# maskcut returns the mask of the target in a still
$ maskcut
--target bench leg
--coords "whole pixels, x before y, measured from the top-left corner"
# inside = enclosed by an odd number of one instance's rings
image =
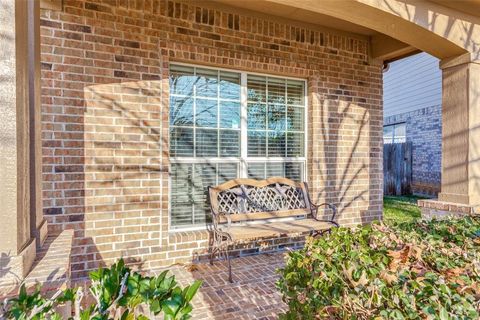
[[[227,261],[228,271],[228,279],[230,283],[233,283],[232,270],[231,265],[231,261],[229,253],[229,246],[232,240],[231,236],[227,232],[219,235],[215,234],[212,245],[210,255],[210,264],[213,265],[215,256],[217,253],[220,258],[223,254],[226,260]]]
[[[216,247],[212,247],[210,255],[210,265],[213,265],[214,263],[214,259],[216,254],[218,250],[218,248]]]
[[[224,250],[223,248],[223,253],[227,262],[228,270],[228,281],[231,283],[233,283],[232,272],[231,263],[231,259],[229,254],[228,245],[229,244],[225,245]]]
[[[228,266],[229,278],[229,282],[232,283],[233,283],[232,275],[231,260],[230,255],[228,253],[228,249],[226,249],[226,255]]]

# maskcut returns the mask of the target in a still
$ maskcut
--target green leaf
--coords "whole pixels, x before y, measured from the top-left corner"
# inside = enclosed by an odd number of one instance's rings
[[[180,305],[177,301],[171,300],[167,300],[162,303],[162,310],[166,315],[170,315],[174,316],[177,312],[179,310],[181,303]]]
[[[160,302],[158,300],[154,300],[150,305],[150,309],[152,313],[157,314],[161,311],[161,309]]]
[[[90,320],[91,316],[91,308],[88,308],[88,309],[81,311],[80,315],[80,319],[83,320]]]
[[[123,258],[120,258],[117,264],[117,270],[121,270],[123,269],[125,265],[124,260]]]
[[[25,284],[22,284],[20,288],[20,290],[18,299],[21,301],[26,299],[27,297],[27,293],[26,289]]]
[[[121,318],[121,320],[133,320],[135,319],[135,315],[134,313],[130,313],[129,310],[125,310],[122,315]]]
[[[449,320],[450,318],[448,312],[445,308],[442,307],[440,310],[440,320]]]
[[[191,301],[198,290],[202,283],[202,281],[198,280],[196,280],[191,286],[187,287],[187,290],[185,295],[185,299],[188,303],[189,302]]]
[[[89,274],[89,278],[94,281],[96,281],[100,280],[101,276],[100,273],[102,272],[99,270],[97,271],[91,271]]]
[[[59,315],[61,314],[59,314],[55,312],[56,313],[54,313],[50,316],[50,320],[62,320],[62,317]]]

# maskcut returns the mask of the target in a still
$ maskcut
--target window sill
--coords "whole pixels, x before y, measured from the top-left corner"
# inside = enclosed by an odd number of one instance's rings
[[[169,233],[169,237],[170,243],[181,243],[197,241],[204,240],[208,240],[210,235],[210,232],[205,228],[201,228],[203,229],[191,230],[180,229],[178,230],[170,230]]]

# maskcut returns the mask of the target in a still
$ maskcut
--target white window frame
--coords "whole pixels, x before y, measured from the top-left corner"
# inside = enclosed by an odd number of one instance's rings
[[[240,74],[240,157],[169,157],[169,173],[171,173],[171,164],[183,163],[187,164],[208,163],[238,163],[238,177],[243,178],[248,177],[248,163],[285,163],[290,162],[299,163],[303,163],[303,180],[307,182],[308,176],[307,162],[308,142],[308,95],[307,80],[302,78],[290,77],[264,73],[260,73],[210,66],[172,61],[168,65],[175,65],[214,70],[221,71],[232,72]],[[304,124],[304,144],[303,157],[248,157],[248,126],[247,124],[248,100],[247,75],[254,75],[281,79],[284,80],[292,80],[304,82]],[[169,174],[168,187],[168,228],[169,232],[176,232],[202,230],[207,229],[206,225],[178,227],[171,225],[172,191],[172,182],[171,175]],[[170,116],[167,121],[170,130]],[[170,108],[170,94],[168,98]],[[267,97],[268,95],[268,86],[267,88]],[[168,146],[170,146],[170,137]],[[266,131],[268,135],[268,127]]]
[[[397,122],[399,123],[387,124],[389,125],[384,125],[382,130],[384,130],[386,128],[390,127],[393,129],[392,134],[391,143],[389,144],[401,143],[405,143],[407,139],[406,130],[406,122]],[[402,126],[402,124],[405,128],[405,136],[399,136],[404,139],[401,142],[395,141],[400,138],[395,135],[395,131],[398,126]],[[385,137],[383,137],[384,143],[384,144],[388,144],[390,143],[385,143]]]

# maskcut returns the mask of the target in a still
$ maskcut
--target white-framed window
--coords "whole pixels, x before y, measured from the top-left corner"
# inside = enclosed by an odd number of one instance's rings
[[[298,181],[306,179],[306,80],[279,77],[267,75],[176,63],[171,63],[170,71],[170,228],[177,229],[205,227],[209,220],[207,187],[216,185],[238,177],[247,177],[261,179],[272,176],[284,176]]]
[[[398,124],[387,125],[383,127],[383,134],[384,144],[401,143],[407,142],[406,141],[406,124],[404,123],[396,123]]]

